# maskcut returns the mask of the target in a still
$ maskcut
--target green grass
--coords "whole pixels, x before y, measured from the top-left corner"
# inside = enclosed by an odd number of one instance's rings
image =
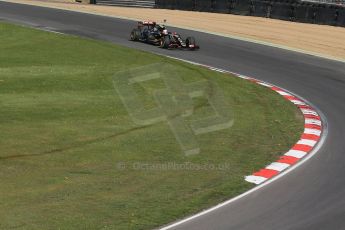
[[[0,27],[0,217],[0,229],[150,229],[196,212],[230,198],[250,189],[252,185],[244,181],[243,177],[273,161],[296,142],[303,128],[301,116],[294,106],[269,89],[240,79],[170,59],[103,42],[49,33],[2,23]],[[161,122],[146,126],[139,126],[134,124],[113,85],[113,79],[119,71],[147,65],[152,63],[161,63],[174,67],[174,73],[186,83],[208,80],[216,82],[221,88],[234,116],[234,124],[231,128],[195,136],[201,150],[199,155],[185,156],[166,122]],[[151,165],[178,164],[212,165],[227,164],[225,170],[189,170],[165,169],[137,170],[132,164],[147,163]],[[162,81],[146,82],[135,90],[142,97],[145,108],[153,108],[156,102],[145,95],[162,86]],[[205,100],[194,100],[197,117],[209,113],[209,106]],[[118,167],[122,161],[125,165],[124,170]]]

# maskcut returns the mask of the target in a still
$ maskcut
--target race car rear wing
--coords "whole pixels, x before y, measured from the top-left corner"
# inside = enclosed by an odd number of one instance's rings
[[[138,26],[142,26],[149,25],[153,26],[156,25],[156,22],[152,21],[139,21],[138,24]]]

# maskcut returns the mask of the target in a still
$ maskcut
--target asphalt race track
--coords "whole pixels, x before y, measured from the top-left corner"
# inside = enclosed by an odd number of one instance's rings
[[[160,53],[201,63],[247,75],[285,88],[303,97],[311,102],[322,111],[327,119],[329,132],[325,143],[317,154],[298,168],[274,182],[228,205],[181,225],[176,229],[200,230],[219,229],[244,230],[272,230],[329,229],[336,230],[345,229],[345,79],[345,63],[337,62],[306,55],[265,46],[202,33],[177,29],[182,35],[194,35],[202,49],[194,52],[171,50],[164,50],[153,46],[128,41],[130,31],[136,24],[135,22],[112,18],[45,8],[0,2],[0,20],[4,20],[65,33],[109,41],[130,47]]]

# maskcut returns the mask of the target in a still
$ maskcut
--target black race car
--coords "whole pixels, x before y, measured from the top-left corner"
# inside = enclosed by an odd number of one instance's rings
[[[155,22],[149,21],[141,21],[143,22],[138,22],[138,24],[137,28],[133,29],[131,32],[130,36],[130,40],[135,41],[139,41],[155,45],[160,45],[160,41],[162,36],[162,32],[165,28],[164,27],[159,25]]]
[[[155,22],[151,21],[139,21],[137,28],[132,29],[130,36],[130,40],[135,41],[139,41],[159,46],[162,48],[171,49],[177,49],[175,48],[192,50],[199,49],[199,45],[196,45],[194,37],[187,37],[184,41],[179,34],[175,33],[168,32],[164,25],[160,25]]]
[[[160,46],[163,48],[172,49],[177,48],[184,49],[195,50],[200,48],[197,44],[196,46],[195,38],[193,37],[187,37],[185,40],[178,34],[176,32],[172,33],[168,32],[170,33],[164,34],[162,35]]]

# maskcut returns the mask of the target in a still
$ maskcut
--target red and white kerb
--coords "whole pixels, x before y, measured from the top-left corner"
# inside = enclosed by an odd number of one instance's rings
[[[304,127],[304,131],[299,141],[287,152],[280,157],[277,161],[270,164],[264,168],[256,172],[251,175],[245,177],[245,180],[251,183],[260,184],[273,177],[277,175],[281,172],[293,165],[297,163],[300,159],[304,157],[309,153],[310,153],[319,140],[322,132],[322,123],[321,119],[319,115],[314,109],[299,98],[290,94],[279,88],[259,81],[255,79],[247,78],[247,79],[269,88],[273,90],[297,106],[301,111],[304,116],[305,123]]]
[[[245,79],[269,88],[273,90],[297,106],[301,111],[304,116],[305,123],[304,126],[304,131],[299,141],[287,152],[280,157],[277,161],[272,163],[268,165],[264,168],[256,172],[251,175],[245,177],[245,181],[256,184],[260,184],[272,178],[288,168],[294,165],[309,153],[311,152],[321,138],[322,130],[322,121],[320,115],[309,105],[301,99],[277,87],[250,77],[249,77],[232,72],[201,64],[177,58],[171,57],[171,58],[184,61],[195,65],[202,66],[211,70],[224,73],[229,73],[241,78]]]
[[[305,123],[304,126],[304,131],[299,141],[287,152],[280,157],[277,161],[272,163],[268,165],[264,168],[256,172],[251,175],[245,177],[245,181],[256,184],[260,184],[277,175],[291,166],[295,164],[312,151],[320,139],[322,131],[322,121],[320,115],[309,105],[301,99],[277,87],[250,77],[245,76],[234,73],[224,70],[203,65],[201,65],[209,69],[220,72],[233,74],[239,77],[253,82],[269,88],[273,90],[297,106],[301,111],[304,116]]]

